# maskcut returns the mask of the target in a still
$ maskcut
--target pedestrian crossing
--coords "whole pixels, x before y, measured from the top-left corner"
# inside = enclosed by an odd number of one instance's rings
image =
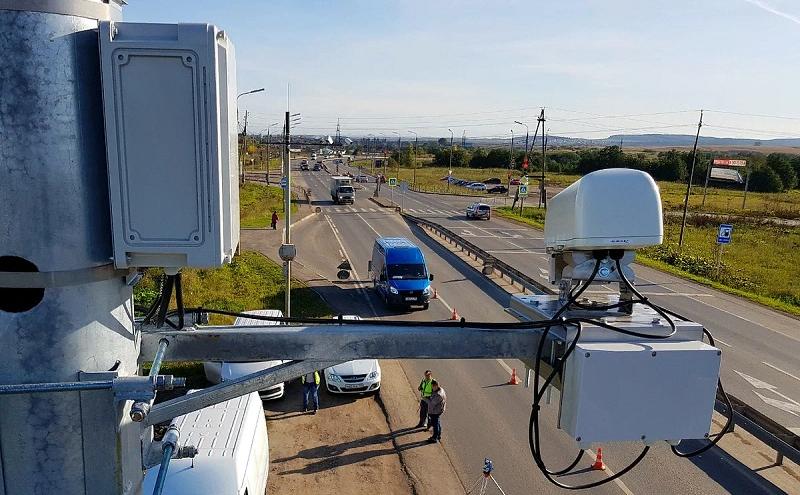
[[[424,209],[423,209],[405,209],[402,211],[416,215],[439,216],[463,216],[465,211],[457,210]],[[382,208],[359,207],[351,206],[330,206],[329,211],[333,213],[367,213],[384,212],[393,211]]]

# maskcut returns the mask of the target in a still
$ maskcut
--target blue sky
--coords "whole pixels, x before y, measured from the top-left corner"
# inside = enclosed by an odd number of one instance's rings
[[[703,135],[757,137],[800,137],[799,79],[800,57],[800,4],[787,0],[627,1],[549,1],[361,1],[129,0],[123,20],[134,22],[209,22],[226,30],[236,45],[240,91],[264,86],[268,92],[240,98],[240,112],[251,112],[249,129],[256,132],[279,119],[287,105],[287,83],[290,88],[291,111],[302,113],[301,133],[328,134],[335,131],[337,117],[341,118],[343,134],[356,135],[372,133],[396,139],[395,131],[410,139],[409,129],[425,136],[448,136],[451,127],[457,136],[504,136],[525,131],[513,121],[534,122],[540,106],[546,107],[549,133],[597,138],[617,133],[694,133],[700,107],[707,110]]]

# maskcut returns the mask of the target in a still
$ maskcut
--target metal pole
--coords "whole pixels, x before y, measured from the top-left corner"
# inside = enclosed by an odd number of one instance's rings
[[[701,207],[704,207],[706,200],[708,184],[709,182],[711,170],[713,166],[713,158],[709,163],[707,167],[706,174],[703,191],[703,196],[702,200]]]
[[[156,354],[154,357],[148,376],[152,378],[158,376],[169,342],[165,339],[160,339]],[[146,417],[151,407],[151,402],[137,401],[131,406],[130,416],[133,421],[140,422]]]
[[[285,215],[284,238],[284,244],[291,244],[291,238],[290,228],[291,220],[291,196],[290,141],[290,112],[287,110],[285,114],[285,147],[284,176],[286,179],[286,188],[284,192],[284,213]],[[291,261],[285,261],[285,307],[284,316],[291,317]]]
[[[742,207],[742,209],[745,209],[746,205],[746,201],[748,189],[749,187],[750,169],[751,168],[747,167],[746,179],[744,193]]]
[[[513,168],[513,161],[514,141],[514,133],[512,128],[511,131],[510,150],[509,171]]]
[[[701,108],[700,112],[700,116],[693,148],[692,157],[692,161],[687,186],[684,204],[682,220],[679,238],[679,247],[683,247],[684,234],[686,223],[688,210],[688,206],[691,190],[696,159],[696,154],[700,131],[702,124],[703,111]]]
[[[32,11],[0,9],[0,79],[0,137],[0,197],[5,207],[0,209],[2,271],[19,271],[23,267],[44,273],[92,271],[109,264],[112,256],[105,141],[98,40],[99,20],[121,20],[121,2],[72,1],[31,3]],[[121,493],[142,483],[141,426],[131,422],[128,413],[130,402],[115,402],[112,390],[0,396],[0,493],[88,493]],[[138,332],[133,331],[132,289],[116,274],[95,282],[36,289],[0,289],[0,383],[11,384],[108,380],[136,375],[139,350]],[[27,2],[15,2],[21,9]]]
[[[449,194],[450,181],[452,168],[453,148],[453,143],[454,135],[452,129],[447,129],[449,130],[451,134],[450,149],[450,155],[448,172],[447,191]]]
[[[546,182],[545,184],[546,176],[546,138],[545,125],[546,121],[545,116],[545,109],[542,107],[541,114],[542,142],[542,167],[541,186],[540,197],[542,204],[543,209],[547,209]]]

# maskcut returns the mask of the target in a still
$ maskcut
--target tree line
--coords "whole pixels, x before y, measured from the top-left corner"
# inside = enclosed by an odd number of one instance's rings
[[[692,157],[691,151],[674,149],[660,152],[625,152],[617,145],[601,148],[571,149],[555,149],[547,151],[546,158],[548,171],[561,173],[582,175],[598,170],[610,168],[630,168],[645,171],[658,180],[684,182],[688,180]],[[460,146],[443,146],[438,143],[427,143],[416,150],[420,154],[434,155],[432,166],[462,168],[509,168],[515,174],[523,173],[524,150],[515,150],[513,156],[508,148],[490,147],[464,148]],[[747,160],[750,173],[749,184],[750,190],[762,192],[781,192],[798,188],[800,173],[800,155],[791,155],[779,153],[736,152],[724,154],[725,158],[737,158]],[[714,158],[720,158],[722,154],[698,150],[695,166],[694,184],[702,183]],[[390,163],[395,164],[399,161],[402,167],[412,167],[414,163],[414,152],[410,145],[399,150],[395,149],[390,156]],[[528,173],[541,171],[542,162],[541,151],[534,149],[529,156]],[[743,176],[747,173],[742,169]]]

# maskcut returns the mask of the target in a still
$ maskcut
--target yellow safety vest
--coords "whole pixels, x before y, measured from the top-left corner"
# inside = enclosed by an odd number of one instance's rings
[[[320,376],[318,372],[319,371],[314,371],[314,380],[316,385],[320,385]],[[304,384],[306,383],[306,376],[305,374],[301,376],[301,383]]]
[[[418,388],[421,392],[423,398],[430,397],[432,394],[432,379],[430,380],[423,379],[420,384]]]

